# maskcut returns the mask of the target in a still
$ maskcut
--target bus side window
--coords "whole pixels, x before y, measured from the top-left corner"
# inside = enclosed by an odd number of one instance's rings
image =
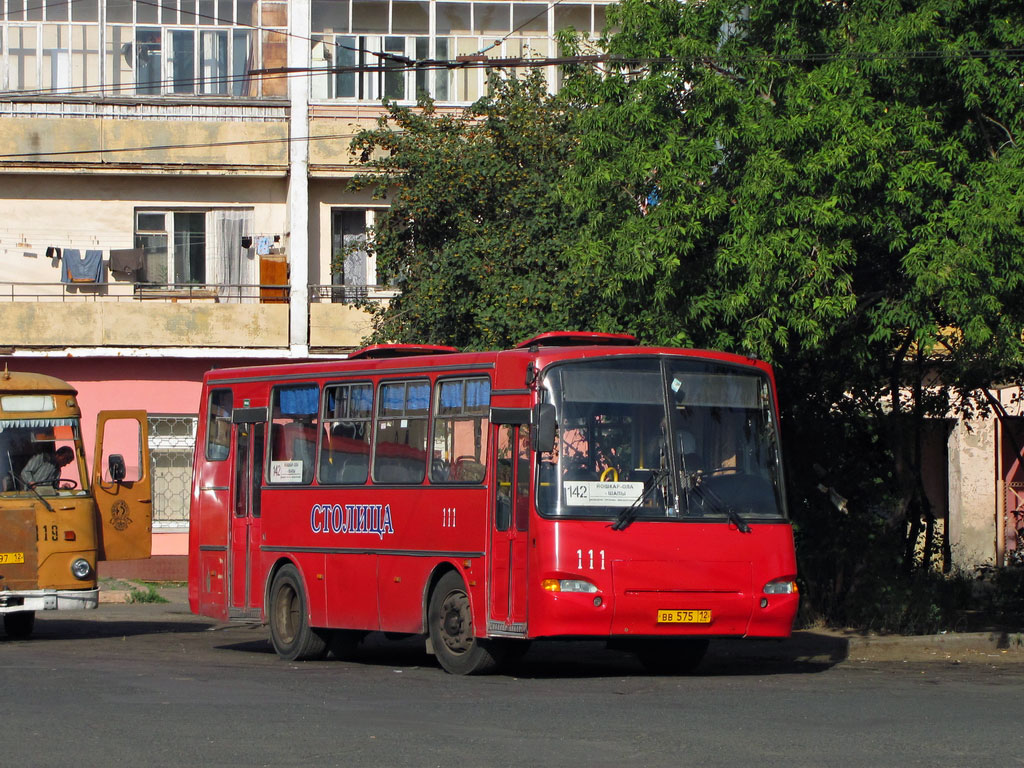
[[[270,451],[269,482],[274,483],[310,484],[313,478],[315,461],[319,406],[319,386],[313,383],[274,387],[271,399]]]
[[[212,461],[223,461],[228,457],[231,431],[232,405],[232,391],[228,389],[215,389],[210,392],[209,398],[206,443],[206,459]]]
[[[427,451],[427,433],[430,387],[429,381],[390,381],[380,385],[377,410],[378,418],[374,443],[373,478],[376,483],[417,484],[424,480]]]
[[[430,479],[432,483],[483,483],[486,477],[488,420],[490,398],[490,381],[484,377],[441,380],[438,384],[436,398]]]
[[[368,478],[372,409],[372,384],[338,384],[325,387],[318,475],[318,482],[322,484],[364,484]]]

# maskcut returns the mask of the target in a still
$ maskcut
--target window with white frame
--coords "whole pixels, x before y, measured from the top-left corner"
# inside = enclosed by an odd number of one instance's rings
[[[283,66],[287,26],[286,3],[260,0],[0,0],[0,53],[6,63],[2,86],[12,91],[48,90],[111,94],[224,96],[233,97],[283,96],[287,81],[279,77],[265,82],[250,73],[261,67]],[[459,56],[474,55],[489,58],[538,58],[556,55],[553,33],[570,26],[591,37],[601,34],[608,0],[547,2],[534,0],[311,0],[312,27],[311,68],[321,71],[311,75],[313,98],[376,102],[385,98],[410,102],[423,92],[440,101],[472,102],[485,91],[486,67],[452,68],[445,65]],[[557,86],[556,67],[544,71]]]
[[[253,245],[253,209],[140,209],[135,212],[134,245],[143,251],[142,267],[136,277],[136,282],[152,288],[176,288],[202,285],[216,287],[221,301],[244,301],[257,299],[258,264]]]
[[[251,0],[25,0],[0,0],[0,56],[8,63],[1,84],[6,90],[84,93],[134,93],[142,95],[217,95],[243,97],[259,95],[260,81],[250,75],[260,59],[260,43],[270,30],[261,35],[256,30],[285,24],[283,13],[262,22],[264,4]]]
[[[591,37],[599,35],[604,25],[606,3],[582,2],[559,2],[467,0],[312,0],[311,91],[312,99],[340,99],[356,101],[412,101],[425,93],[437,101],[472,102],[482,95],[486,87],[487,69],[482,66],[464,68],[447,66],[459,56],[482,56],[486,58],[547,58],[556,54],[553,38],[554,31],[570,26]],[[544,74],[553,79],[553,70]]]

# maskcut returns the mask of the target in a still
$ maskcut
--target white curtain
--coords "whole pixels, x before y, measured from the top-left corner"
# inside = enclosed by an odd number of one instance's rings
[[[255,303],[259,301],[258,285],[259,281],[258,260],[255,253],[253,230],[253,211],[249,209],[210,210],[207,214],[207,275],[209,284],[218,287],[221,302],[231,303]]]

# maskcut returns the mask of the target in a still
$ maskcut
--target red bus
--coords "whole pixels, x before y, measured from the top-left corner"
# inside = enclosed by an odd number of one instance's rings
[[[631,335],[561,332],[542,334],[506,351],[464,352],[437,346],[383,345],[359,349],[344,361],[213,370],[204,379],[191,502],[189,597],[192,612],[220,619],[263,619],[278,655],[289,660],[349,655],[369,631],[421,636],[444,670],[458,674],[486,671],[523,652],[533,638],[600,638],[633,652],[651,670],[685,671],[699,663],[712,637],[788,637],[798,605],[795,553],[783,488],[774,379],[768,364],[729,354],[639,346]]]

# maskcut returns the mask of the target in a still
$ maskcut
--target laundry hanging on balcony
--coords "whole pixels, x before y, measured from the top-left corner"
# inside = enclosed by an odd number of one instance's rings
[[[64,248],[62,256],[61,282],[70,284],[81,283],[98,283],[103,282],[103,262],[101,250],[87,250],[83,257],[79,249]]]
[[[113,272],[123,273],[133,276],[142,270],[144,257],[144,249],[140,248],[133,248],[131,249],[111,249],[109,256],[109,269]]]

